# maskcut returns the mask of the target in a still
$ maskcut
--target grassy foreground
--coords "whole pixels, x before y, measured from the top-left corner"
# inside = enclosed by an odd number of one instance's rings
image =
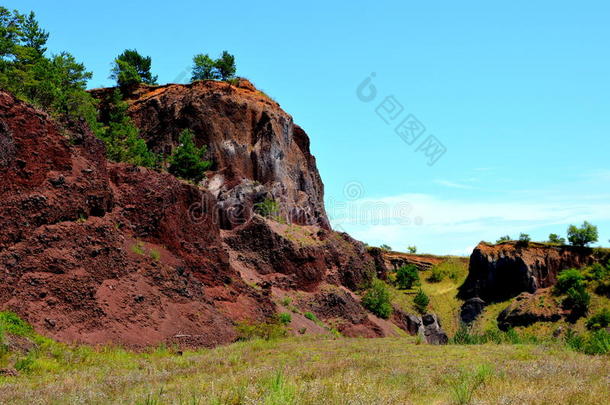
[[[30,369],[16,377],[0,377],[0,403],[23,404],[62,403],[191,404],[486,404],[603,404],[610,396],[610,358],[606,356],[589,356],[571,351],[561,345],[512,345],[440,346],[418,345],[414,338],[352,339],[321,337],[301,337],[270,341],[258,340],[242,342],[219,348],[179,354],[163,348],[147,353],[134,353],[115,348],[94,349],[85,347],[72,348],[51,342],[41,345],[41,352]]]

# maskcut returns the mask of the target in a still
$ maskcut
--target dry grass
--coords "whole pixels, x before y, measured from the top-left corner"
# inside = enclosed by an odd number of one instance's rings
[[[55,348],[54,353],[27,373],[17,377],[0,377],[0,403],[23,404],[71,403],[106,404],[118,403],[145,404],[429,404],[464,403],[461,399],[471,396],[474,404],[600,404],[610,397],[610,357],[585,356],[554,345],[546,346],[510,345],[442,346],[416,345],[414,338],[357,339],[337,339],[305,337],[278,340],[241,342],[229,346],[177,355],[163,349],[150,353],[132,353],[117,349],[94,350],[86,348]]]

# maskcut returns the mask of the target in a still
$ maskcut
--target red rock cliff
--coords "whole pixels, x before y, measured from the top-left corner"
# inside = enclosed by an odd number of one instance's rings
[[[129,165],[106,162],[103,144],[83,125],[61,125],[43,113],[0,90],[0,304],[0,310],[12,310],[34,325],[37,331],[64,342],[117,343],[138,346],[168,342],[184,345],[215,345],[235,341],[238,321],[265,321],[282,309],[279,298],[292,295],[302,311],[311,311],[349,336],[383,336],[394,333],[391,325],[364,310],[354,290],[370,281],[376,266],[362,244],[345,235],[330,231],[322,205],[322,185],[305,135],[277,105],[251,88],[229,88],[219,83],[200,83],[189,86],[142,87],[134,94],[130,111],[151,144],[157,149],[173,146],[180,129],[193,128],[201,144],[209,144],[217,167],[208,174],[210,181],[195,187],[168,174]],[[237,221],[227,214],[230,204],[250,204],[270,195],[294,208],[310,212],[314,225],[281,224],[250,213]],[[321,328],[314,322],[294,313],[294,330]],[[337,303],[350,310],[336,312]]]
[[[198,145],[207,145],[214,165],[204,184],[218,200],[222,209],[221,226],[227,230],[244,222],[250,217],[252,204],[273,197],[280,205],[284,217],[292,223],[314,225],[330,229],[323,202],[323,185],[317,169],[315,159],[310,153],[308,136],[278,104],[256,89],[247,80],[241,79],[237,86],[215,81],[202,81],[187,85],[140,86],[127,97],[130,104],[129,112],[149,146],[155,151],[167,154],[177,145],[180,132],[185,129],[193,130]],[[113,89],[92,90],[92,95],[104,101]]]

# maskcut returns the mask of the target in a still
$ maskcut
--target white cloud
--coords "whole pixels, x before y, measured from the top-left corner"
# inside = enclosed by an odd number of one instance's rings
[[[441,185],[452,188],[465,189],[473,189],[474,187],[464,184],[450,181],[441,179],[436,179],[438,180],[434,180],[435,183]]]
[[[400,250],[411,244],[417,244],[421,251],[443,254],[468,254],[480,240],[494,240],[507,233],[517,236],[521,232],[534,232],[543,227],[556,226],[559,232],[568,223],[580,223],[585,220],[593,222],[610,221],[610,198],[607,194],[592,195],[563,195],[539,192],[528,197],[520,194],[500,200],[480,201],[444,198],[427,194],[405,194],[377,199],[367,198],[340,204],[327,203],[327,209],[333,225],[338,225],[356,238],[375,245],[386,243],[396,249]]]

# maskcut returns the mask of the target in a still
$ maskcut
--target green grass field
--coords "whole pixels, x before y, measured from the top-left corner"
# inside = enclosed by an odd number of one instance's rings
[[[571,351],[561,345],[516,345],[440,346],[418,345],[414,338],[359,339],[301,337],[270,341],[256,340],[236,343],[228,346],[179,354],[164,348],[145,353],[135,353],[115,348],[96,349],[84,347],[71,348],[51,342],[44,343],[28,371],[17,377],[0,377],[0,403],[23,404],[53,404],[76,403],[99,404],[123,403],[128,404],[408,404],[603,404],[610,396],[610,360],[608,356],[588,356]]]

